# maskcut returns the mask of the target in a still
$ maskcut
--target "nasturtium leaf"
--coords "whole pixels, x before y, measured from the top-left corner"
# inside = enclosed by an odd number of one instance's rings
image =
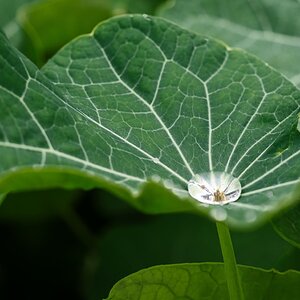
[[[300,248],[300,206],[298,205],[277,218],[273,221],[273,226],[280,236],[293,245]]]
[[[145,16],[121,16],[103,23],[90,34],[76,39],[57,53],[41,71],[11,47],[2,36],[0,65],[3,70],[0,79],[1,91],[0,114],[1,179],[0,186],[4,193],[15,189],[52,186],[89,188],[96,186],[107,188],[144,211],[154,213],[190,210],[206,213],[214,219],[240,228],[252,226],[267,219],[273,214],[299,200],[300,144],[299,132],[296,128],[300,102],[300,91],[281,75],[256,58],[240,50],[231,49],[212,39],[194,34],[164,20]],[[242,194],[238,201],[222,206],[205,206],[187,196],[187,183],[194,174],[212,171],[230,173],[242,183]]]
[[[166,300],[181,299],[188,299],[192,300],[205,299],[229,299],[223,263],[199,263],[197,264],[185,264],[158,266],[142,270],[126,277],[118,282],[112,289],[107,300],[133,300],[144,299],[151,300],[162,299]],[[250,300],[254,299],[261,300],[266,299],[279,300],[284,299],[295,300],[299,298],[300,288],[300,273],[296,271],[289,271],[282,273],[277,272],[273,270],[268,271],[253,267],[239,266],[239,271],[241,279],[245,300]]]
[[[300,59],[300,23],[299,19],[300,11],[300,2],[289,0],[284,1],[276,0],[262,0],[258,1],[236,0],[230,0],[226,1],[218,0],[193,0],[189,1],[181,0],[177,0],[174,6],[166,10],[161,12],[161,15],[186,28],[202,34],[209,35],[224,41],[232,46],[242,48],[255,54],[282,72],[296,84],[300,86],[300,68],[297,63]]]

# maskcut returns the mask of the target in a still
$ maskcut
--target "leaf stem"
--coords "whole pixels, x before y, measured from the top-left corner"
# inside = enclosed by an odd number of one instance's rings
[[[244,297],[240,279],[237,266],[233,247],[228,226],[224,223],[218,222],[216,223],[220,244],[224,262],[225,272],[230,299],[231,300],[244,300]]]

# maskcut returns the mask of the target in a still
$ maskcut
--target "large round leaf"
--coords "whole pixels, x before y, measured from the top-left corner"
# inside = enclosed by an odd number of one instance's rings
[[[296,127],[300,101],[300,92],[281,75],[256,58],[242,51],[229,48],[211,39],[193,34],[164,20],[145,16],[124,16],[105,22],[90,35],[82,36],[66,46],[40,71],[2,39],[0,63],[4,71],[0,78],[1,92],[0,105],[1,189],[5,192],[15,189],[51,186],[84,187],[100,186],[111,190],[143,210],[154,213],[189,210],[203,212],[220,221],[226,219],[229,224],[241,227],[252,226],[299,199],[299,181],[300,167],[299,132]],[[187,182],[194,174],[211,171],[229,172],[239,179],[242,185],[242,195],[238,201],[222,207],[204,206],[189,197],[187,191]]]

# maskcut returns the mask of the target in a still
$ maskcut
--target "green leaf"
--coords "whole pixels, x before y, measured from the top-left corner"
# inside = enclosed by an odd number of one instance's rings
[[[274,220],[273,225],[276,230],[281,237],[293,245],[299,248],[300,248],[300,207],[299,205],[294,208],[290,210]]]
[[[194,34],[161,19],[144,16],[123,16],[103,23],[91,34],[78,38],[65,47],[40,71],[16,51],[2,38],[0,63],[4,70],[0,82],[1,87],[0,118],[1,176],[0,189],[6,192],[17,189],[57,186],[72,188],[104,187],[146,212],[157,213],[189,210],[204,213],[217,220],[224,219],[231,225],[239,228],[253,226],[266,220],[275,213],[299,200],[299,181],[300,167],[299,132],[296,128],[300,102],[300,92],[281,75],[256,58],[240,50],[232,50],[213,40]],[[220,207],[202,205],[188,196],[187,183],[194,173],[208,172],[210,170],[229,172],[240,179],[242,186],[242,195],[238,202]]]
[[[24,32],[24,40],[27,36],[27,44],[32,44],[35,53],[32,53],[32,49],[21,48],[22,52],[30,58],[35,60],[39,65],[43,65],[56,51],[72,39],[81,34],[90,32],[99,22],[114,16],[114,7],[110,1],[106,0],[48,0],[46,1],[41,1],[29,4],[19,9],[17,17],[17,22]]]
[[[222,261],[222,257],[215,224],[203,218],[189,214],[171,214],[155,217],[146,218],[139,215],[125,213],[127,214],[110,218],[110,224],[114,224],[102,235],[99,243],[100,247],[96,253],[92,252],[86,264],[94,271],[87,281],[89,285],[86,289],[91,299],[102,299],[106,297],[114,283],[129,274],[150,266],[165,264],[217,261]],[[288,244],[275,233],[270,224],[252,232],[232,232],[232,238],[237,261],[241,264],[265,268],[275,268],[281,270],[299,267],[300,251]],[[122,245],[122,255],[120,255],[120,245]],[[95,264],[90,266],[91,259]],[[298,261],[295,257],[299,257]]]
[[[167,18],[186,28],[202,34],[209,35],[222,40],[232,46],[242,48],[255,54],[279,70],[294,82],[295,84],[300,85],[300,69],[296,61],[300,61],[300,34],[299,36],[300,24],[299,18],[300,10],[300,5],[299,1],[289,0],[283,2],[279,0],[274,1],[264,0],[257,1],[237,0],[221,1],[223,0],[195,0],[189,1],[177,0],[175,5],[170,9],[162,12],[161,15]]]
[[[127,13],[146,13],[153,14],[159,5],[165,2],[165,0],[117,0],[113,1],[107,0],[48,0],[40,1],[26,0],[14,0],[4,3],[0,3],[0,17],[2,12],[5,12],[1,21],[5,19],[9,16],[14,19],[4,27],[4,31],[9,39],[18,49],[39,66],[41,66],[59,49],[73,38],[79,35],[90,32],[99,22],[107,19],[115,15]],[[21,5],[27,3],[29,5]]]
[[[144,299],[151,300],[162,299],[166,300],[181,299],[188,299],[192,300],[205,299],[229,299],[224,271],[223,264],[219,263],[201,263],[197,264],[186,264],[159,266],[143,270],[129,276],[119,281],[112,289],[107,300],[127,300]],[[264,299],[280,300],[284,299],[295,300],[299,298],[300,288],[300,273],[295,271],[291,271],[280,273],[273,270],[268,271],[252,267],[239,266],[239,270],[243,287],[245,298],[250,300],[255,299],[259,300]]]

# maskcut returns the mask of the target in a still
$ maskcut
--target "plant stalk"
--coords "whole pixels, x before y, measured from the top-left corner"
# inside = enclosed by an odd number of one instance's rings
[[[244,300],[244,297],[240,279],[237,266],[233,247],[228,226],[224,223],[218,222],[216,223],[220,244],[224,262],[225,272],[230,299],[231,300]]]

